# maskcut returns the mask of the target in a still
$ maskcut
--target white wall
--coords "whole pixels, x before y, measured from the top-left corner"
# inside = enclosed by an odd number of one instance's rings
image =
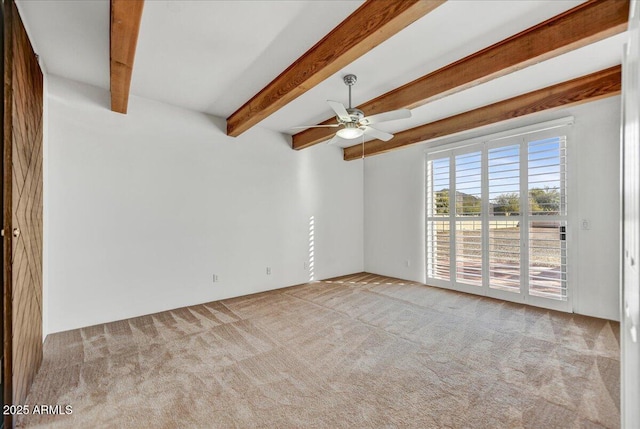
[[[569,169],[574,182],[570,184],[569,209],[574,220],[589,219],[592,225],[589,230],[574,229],[577,236],[569,243],[577,252],[576,278],[572,280],[574,312],[608,319],[619,320],[619,169],[620,97],[606,99],[552,112],[544,112],[441,140],[437,144],[444,144],[571,115],[575,118],[572,137],[568,144]],[[424,162],[426,149],[434,144],[425,143],[401,150],[367,158],[365,162],[365,218],[364,223],[365,271],[421,282],[425,282],[424,205]]]
[[[310,274],[303,265],[309,258],[309,217],[315,217],[315,279],[325,278],[363,271],[363,162],[344,162],[339,148],[321,145],[302,151],[292,151],[287,136],[257,127],[236,139],[225,136],[223,119],[131,96],[128,116],[110,112],[108,91],[49,75],[48,133],[48,245],[48,321],[49,333],[307,282]],[[217,283],[211,282],[214,272],[220,277]],[[272,267],[272,275],[266,275],[266,266]]]

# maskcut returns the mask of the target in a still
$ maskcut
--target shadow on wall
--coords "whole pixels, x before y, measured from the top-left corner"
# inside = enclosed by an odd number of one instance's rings
[[[106,110],[110,111],[110,93],[105,89],[65,79],[59,78],[55,76],[48,76],[48,84],[53,87],[60,88],[64,88],[64,90],[53,91],[49,90],[47,96],[51,99],[62,105],[67,106],[78,104],[85,106],[94,106],[100,110]],[[57,95],[58,94],[64,94],[64,97]]]
[[[204,113],[201,113],[206,120],[215,126],[222,134],[226,135],[226,120],[223,118],[218,117]]]
[[[200,114],[205,118],[207,122],[211,123],[222,135],[227,135],[227,126],[226,119],[204,113]],[[274,136],[277,136],[277,140],[283,144],[288,148],[291,149],[292,145],[292,140],[290,135],[284,133],[280,133],[274,132]],[[231,142],[235,142],[243,136],[251,136],[251,130],[247,130],[242,136],[236,137],[229,137]]]

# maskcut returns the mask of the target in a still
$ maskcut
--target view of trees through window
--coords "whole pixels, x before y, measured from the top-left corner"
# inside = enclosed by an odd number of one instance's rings
[[[557,189],[546,186],[542,188],[533,188],[529,190],[529,197],[530,211],[537,214],[558,215],[560,206],[560,194]],[[496,197],[490,204],[490,213],[494,215],[518,215],[520,212],[520,196],[516,193],[505,193]],[[463,213],[462,206],[466,215],[476,215],[481,213],[481,199],[475,196],[457,192],[456,195],[456,213]],[[449,189],[445,188],[435,192],[435,211],[437,215],[448,214],[450,205]]]

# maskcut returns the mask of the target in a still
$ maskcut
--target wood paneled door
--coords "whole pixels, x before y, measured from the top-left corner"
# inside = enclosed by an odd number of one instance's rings
[[[3,324],[3,392],[5,404],[24,404],[29,389],[42,361],[42,318],[43,176],[42,170],[43,156],[43,76],[34,52],[14,2],[5,0],[3,7],[4,62],[3,168],[3,279],[4,285]],[[5,416],[5,427],[11,427],[12,421]]]

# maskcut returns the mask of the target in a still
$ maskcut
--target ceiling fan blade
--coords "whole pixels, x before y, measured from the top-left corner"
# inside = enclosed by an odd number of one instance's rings
[[[360,125],[368,125],[388,121],[410,118],[412,115],[410,109],[400,109],[381,113],[362,118],[360,121]]]
[[[300,126],[290,127],[290,129],[298,129],[317,128],[331,128],[338,127],[341,125],[339,124],[331,124],[329,125],[316,125]]]
[[[336,135],[334,135],[332,139],[327,142],[328,145],[332,145],[337,143],[341,141],[340,137]]]
[[[340,120],[343,121],[347,122],[351,122],[351,118],[343,104],[335,101],[327,100],[327,102],[337,115]]]
[[[372,137],[374,137],[380,140],[384,141],[388,141],[392,139],[394,135],[368,126],[367,127],[366,125],[363,129],[364,133]]]

